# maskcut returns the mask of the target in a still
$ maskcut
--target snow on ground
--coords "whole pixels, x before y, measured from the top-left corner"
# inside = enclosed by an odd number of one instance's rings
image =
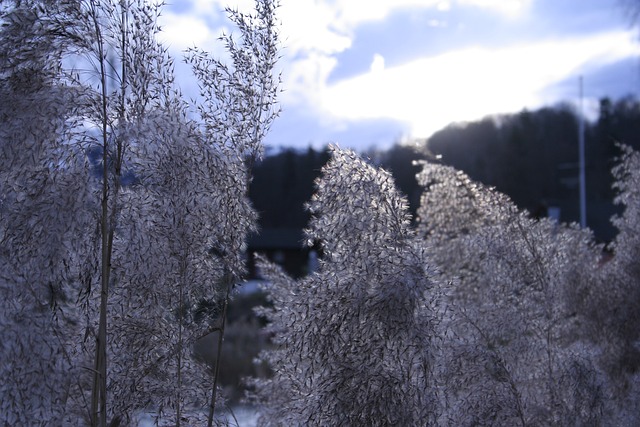
[[[255,427],[257,424],[257,420],[258,416],[256,412],[252,407],[246,406],[238,406],[233,408],[233,413],[236,417],[234,418],[229,411],[221,416],[224,420],[228,421],[230,426],[245,427]],[[148,413],[143,413],[138,418],[138,427],[154,427],[154,421],[152,415]]]

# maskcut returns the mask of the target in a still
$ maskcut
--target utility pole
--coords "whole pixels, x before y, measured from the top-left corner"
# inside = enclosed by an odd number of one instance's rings
[[[579,165],[580,211],[580,224],[582,228],[586,228],[586,188],[585,165],[585,152],[584,129],[583,87],[583,77],[579,76],[579,107],[578,111],[579,127],[578,131],[579,133],[578,137],[579,141]]]

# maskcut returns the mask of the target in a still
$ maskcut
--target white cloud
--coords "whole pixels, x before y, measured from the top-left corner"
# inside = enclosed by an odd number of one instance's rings
[[[427,24],[428,26],[434,28],[444,28],[448,27],[448,23],[446,21],[434,19],[432,19],[427,22]]]
[[[382,20],[394,11],[413,7],[434,8],[448,2],[441,0],[282,0],[277,16],[281,23],[279,28],[284,49],[282,62],[287,64],[283,74],[284,84],[287,90],[281,99],[286,102],[297,102],[305,98],[313,102],[322,91],[328,77],[337,64],[336,56],[351,47],[356,28],[363,23]],[[194,45],[209,50],[222,47],[216,41],[226,22],[222,19],[221,11],[228,6],[248,13],[254,9],[254,0],[191,0],[186,7],[181,8],[182,12],[176,14],[170,7],[166,8],[160,20],[164,30],[160,38],[169,45],[174,54]],[[212,52],[220,56],[224,52]],[[212,23],[220,27],[215,28]]]
[[[202,47],[210,41],[213,37],[212,31],[207,24],[205,20],[195,15],[164,13],[160,20],[160,24],[162,28],[159,38],[162,42],[173,50],[183,50],[189,47],[197,46]]]
[[[352,28],[364,22],[381,21],[390,15],[394,11],[413,8],[434,8],[443,2],[440,0],[336,0],[333,2],[337,17],[344,25]]]
[[[327,81],[338,63],[339,55],[351,48],[357,28],[364,23],[381,21],[398,10],[429,9],[433,12],[424,24],[435,27],[447,27],[448,11],[457,8],[481,8],[508,18],[524,17],[533,0],[282,0],[277,16],[283,44],[283,93],[279,96],[286,115],[287,108],[305,112],[322,124],[334,126],[352,121],[386,119],[410,123],[413,137],[424,137],[453,121],[476,119],[490,113],[517,111],[525,106],[536,107],[550,100],[541,99],[543,88],[581,72],[588,63],[606,63],[638,53],[637,44],[632,33],[618,32],[562,41],[550,41],[494,50],[469,48],[433,57],[419,59],[390,69],[380,53],[373,56],[368,73],[329,85]],[[224,49],[216,39],[225,25],[229,25],[221,12],[225,6],[236,7],[245,13],[253,10],[253,0],[191,0],[181,14],[165,8],[161,22],[164,28],[162,37],[175,52],[194,45],[208,49]]]
[[[308,0],[282,0],[278,15],[282,23],[281,34],[285,50],[283,51],[286,68],[283,75],[284,85],[288,90],[281,99],[285,102],[299,102],[308,97],[312,109],[316,107],[324,92],[327,79],[337,64],[337,55],[349,49],[352,45],[354,34],[358,26],[364,23],[383,20],[394,11],[413,7],[434,8],[443,0],[330,0],[326,1]]]
[[[319,106],[321,102],[321,96],[326,86],[326,82],[330,74],[337,64],[336,58],[319,53],[311,53],[303,59],[298,60],[293,64],[288,64],[288,68],[283,71],[284,86],[285,90],[280,97],[281,102],[285,104],[300,106],[303,108],[309,108],[309,106]]]
[[[436,7],[438,11],[445,12],[450,10],[451,9],[451,5],[450,1],[446,0],[438,2],[438,3]]]
[[[289,92],[282,100],[300,100],[306,97],[312,100],[312,105],[317,106],[317,100],[323,96],[324,82],[337,64],[336,56],[352,47],[354,34],[358,26],[364,23],[382,21],[395,11],[411,9],[429,9],[442,13],[449,11],[454,4],[487,8],[509,14],[524,10],[531,0],[328,0],[324,1],[310,0],[282,0],[278,13],[282,24],[281,28],[283,42],[286,47],[284,53],[287,68],[284,74],[284,85]],[[427,25],[441,27],[447,27],[446,21],[432,18]]]
[[[531,4],[533,0],[456,0],[462,6],[472,6],[492,10],[507,16],[512,17],[521,16],[528,8]]]
[[[383,56],[379,54],[375,54],[373,58],[372,62],[370,66],[370,72],[373,74],[381,73],[385,68],[385,60]]]
[[[342,52],[350,47],[352,41],[351,36],[341,29],[342,25],[337,19],[336,12],[328,3],[311,0],[285,0],[278,12],[281,23],[282,38],[286,48],[285,55],[293,56],[312,51],[330,55]]]
[[[491,113],[516,111],[526,106],[538,106],[544,103],[538,94],[551,84],[581,73],[583,67],[595,63],[604,64],[639,53],[632,34],[628,32],[615,32],[584,38],[540,43],[497,50],[474,48],[457,51],[430,58],[424,58],[399,66],[345,80],[324,89],[319,106],[326,115],[345,120],[356,120],[384,118],[411,122],[413,137],[427,137],[434,131],[453,121],[477,119]]]
[[[282,74],[284,91],[279,98],[284,108],[306,109],[311,114],[316,114],[321,108],[327,81],[331,73],[338,64],[337,55],[351,48],[356,27],[363,22],[384,18],[395,8],[418,3],[425,4],[424,0],[371,0],[367,1],[357,0],[338,0],[328,1],[306,0],[282,0],[278,15],[281,22],[281,38],[284,46],[282,63],[286,64]],[[325,115],[322,120],[334,120]]]
[[[440,0],[329,0],[325,1],[309,0],[282,0],[278,15],[282,22],[282,35],[291,56],[311,50],[331,55],[342,52],[351,46],[356,28],[363,23],[381,21],[395,11],[412,8],[432,9],[444,3]]]
[[[255,0],[191,0],[191,9],[196,13],[200,15],[219,15],[221,11],[228,7],[234,9],[236,9],[242,12],[249,13],[253,11],[255,7]]]

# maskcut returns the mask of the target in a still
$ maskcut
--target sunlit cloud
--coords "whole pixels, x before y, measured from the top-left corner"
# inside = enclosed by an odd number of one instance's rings
[[[205,20],[193,15],[165,13],[160,22],[162,29],[159,38],[166,45],[173,50],[174,49],[181,51],[189,47],[206,45],[214,36],[213,32],[207,24]]]
[[[385,68],[385,60],[383,56],[379,54],[375,54],[373,58],[372,62],[370,66],[370,73],[373,74],[377,74],[382,72]]]
[[[436,8],[438,11],[443,12],[449,11],[451,8],[451,2],[448,0],[444,0],[437,3]]]
[[[430,19],[427,23],[427,24],[429,27],[438,28],[444,28],[448,27],[448,25],[447,21],[435,19]]]
[[[356,30],[361,24],[383,20],[396,11],[414,8],[446,11],[451,7],[450,2],[441,0],[281,0],[278,12],[279,29],[283,46],[283,62],[287,64],[283,69],[284,86],[287,90],[280,99],[285,103],[297,104],[305,99],[313,103],[324,87],[329,76],[337,65],[337,55],[351,48]],[[176,55],[188,48],[195,46],[209,50],[221,47],[216,40],[223,31],[229,32],[221,13],[227,6],[250,14],[254,6],[254,0],[192,0],[182,2],[177,13],[171,7],[164,11],[160,21],[163,28],[161,38]],[[434,20],[433,25],[445,25]],[[221,50],[213,54],[225,54]]]
[[[309,105],[318,105],[322,101],[320,97],[325,87],[330,74],[337,64],[337,59],[331,56],[324,55],[320,53],[311,53],[306,57],[296,61],[294,66],[292,63],[288,69],[284,70],[285,80],[284,84],[285,90],[280,97],[281,102],[299,108],[309,108]]]
[[[430,9],[438,6],[442,2],[439,0],[336,0],[332,2],[337,17],[341,24],[348,28],[352,28],[362,23],[380,21],[384,19],[394,12],[401,10],[421,8],[422,9]]]
[[[506,16],[515,17],[524,14],[533,1],[531,0],[457,0],[457,3],[462,6],[473,6],[490,10],[500,13]]]
[[[411,8],[433,9],[443,2],[439,0],[339,0],[327,1],[305,0],[282,0],[279,15],[281,22],[281,34],[284,46],[284,60],[287,65],[283,73],[284,86],[288,89],[281,99],[286,103],[297,103],[306,97],[310,98],[312,104],[317,103],[328,78],[338,63],[337,55],[351,48],[355,32],[359,25],[369,22],[381,21],[395,11]]]
[[[545,102],[540,93],[550,85],[573,75],[577,78],[589,65],[603,65],[639,53],[632,34],[627,32],[615,32],[586,38],[546,42],[496,50],[474,48],[456,51],[434,57],[418,59],[403,65],[367,73],[324,88],[319,107],[325,115],[332,117],[337,121],[344,120],[352,121],[381,118],[407,121],[410,125],[410,137],[426,137],[451,122],[477,119],[491,113],[516,111],[526,106],[539,106]]]
[[[350,47],[354,30],[363,23],[383,20],[395,11],[410,8],[433,8],[442,3],[442,0],[329,0],[325,1],[309,0],[281,0],[277,18],[281,21],[280,31],[290,55],[295,55],[303,51],[313,50],[329,54],[339,53]],[[191,0],[181,3],[181,15],[189,15],[202,22],[206,22],[208,17],[219,17],[221,11],[227,7],[248,13],[254,10],[254,0]],[[173,39],[178,40],[188,37],[189,31],[182,31],[178,36],[177,27]]]
[[[294,117],[304,116],[308,123],[333,131],[350,128],[355,124],[374,121],[406,124],[407,136],[425,137],[453,121],[475,120],[488,114],[513,111],[555,103],[559,98],[548,90],[564,80],[584,74],[588,86],[588,71],[638,54],[636,35],[622,31],[564,39],[548,39],[538,42],[518,43],[518,37],[505,41],[505,47],[491,49],[481,46],[482,39],[471,39],[456,50],[435,56],[417,53],[411,61],[400,64],[385,45],[367,51],[361,30],[365,24],[397,22],[398,17],[414,16],[439,35],[449,34],[454,38],[468,25],[459,17],[494,14],[490,21],[519,26],[517,19],[531,16],[533,0],[281,0],[277,16],[283,49],[278,71],[282,71],[284,92],[279,97],[283,112],[280,120],[288,126],[297,126],[287,120],[288,112],[295,111]],[[222,12],[228,6],[249,13],[253,11],[254,0],[183,0],[178,6],[165,8],[161,21],[163,28],[162,38],[175,55],[194,45],[212,51],[215,56],[224,56],[224,48],[217,40],[221,33],[233,31]],[[350,56],[352,48],[359,57],[357,67],[342,61]],[[339,81],[341,75],[352,75],[360,69],[363,74]]]
[[[327,55],[331,55],[342,52],[351,46],[352,38],[344,28],[343,24],[337,20],[337,12],[328,2],[319,2],[312,0],[294,0],[285,2],[284,1],[279,11],[279,15],[281,22],[281,36],[286,48],[285,55],[296,56],[308,52],[321,53]]]
[[[255,10],[255,0],[179,0],[183,7],[187,7],[191,11],[199,15],[220,15],[220,11],[230,8],[245,13],[250,13]]]

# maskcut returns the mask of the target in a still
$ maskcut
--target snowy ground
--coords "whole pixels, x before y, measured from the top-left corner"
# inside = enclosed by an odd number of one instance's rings
[[[227,418],[232,426],[245,427],[255,427],[257,423],[257,414],[253,408],[245,406],[242,406],[233,408],[235,419],[228,413]]]
[[[235,418],[229,413],[224,413],[224,418],[228,421],[230,426],[245,427],[255,427],[257,423],[257,415],[255,411],[252,407],[244,406],[239,406],[232,409],[235,416]],[[154,427],[154,424],[152,416],[148,414],[142,414],[138,420],[138,427]]]

